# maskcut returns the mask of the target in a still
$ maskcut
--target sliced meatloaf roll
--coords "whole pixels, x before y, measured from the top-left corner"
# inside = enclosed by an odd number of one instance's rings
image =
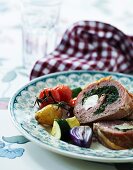
[[[131,120],[133,120],[133,110],[130,115],[126,117],[126,119]],[[129,93],[129,95],[130,95],[132,99],[132,104],[133,102],[133,94]]]
[[[113,120],[120,119],[129,115],[133,112],[133,101],[131,96],[129,93],[118,81],[114,80],[111,77],[101,78],[100,80],[90,84],[81,91],[78,96],[76,102],[74,109],[74,113],[77,118],[80,122],[84,124],[104,120]]]
[[[118,120],[114,121],[105,121],[93,124],[93,130],[100,143],[109,148],[112,149],[116,150],[127,149],[133,148],[133,121],[129,121]]]
[[[128,116],[125,118],[128,120],[133,120],[133,112]]]

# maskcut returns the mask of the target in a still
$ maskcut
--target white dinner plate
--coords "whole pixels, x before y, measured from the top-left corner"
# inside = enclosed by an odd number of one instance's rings
[[[133,149],[127,150],[119,150],[119,151],[107,149],[98,143],[94,142],[90,148],[85,148],[76,146],[56,139],[52,136],[40,125],[38,123],[34,118],[37,107],[33,107],[35,99],[40,90],[41,90],[45,87],[52,87],[58,84],[66,84],[73,88],[78,87],[82,87],[87,84],[103,77],[110,76],[110,75],[115,79],[122,83],[130,92],[133,92],[133,76],[122,74],[108,72],[90,71],[85,71],[73,71],[63,72],[51,74],[37,78],[27,84],[18,90],[13,96],[10,101],[9,106],[10,113],[12,121],[22,134],[31,141],[53,152],[64,155],[69,157],[92,161],[101,162],[106,162],[110,163],[117,162],[121,163],[126,162],[133,162]]]

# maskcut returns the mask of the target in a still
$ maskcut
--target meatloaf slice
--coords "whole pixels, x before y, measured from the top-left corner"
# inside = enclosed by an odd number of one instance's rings
[[[133,120],[133,112],[128,116],[125,118],[128,120]]]
[[[97,122],[103,120],[113,120],[120,119],[129,115],[133,112],[133,102],[132,98],[130,94],[125,88],[125,87],[121,85],[118,81],[114,80],[110,77],[106,77],[99,80],[95,82],[90,84],[81,91],[78,96],[76,102],[74,109],[74,113],[80,123],[86,124],[87,123]]]
[[[94,123],[93,126],[93,130],[96,136],[100,142],[100,143],[109,148],[112,149],[116,150],[127,149],[133,148],[133,121],[129,121],[118,120],[114,121],[103,121],[98,123]]]
[[[133,120],[133,112],[132,110],[131,114],[126,117],[126,119],[131,120]],[[128,94],[131,96],[132,100],[132,105],[133,103],[133,94],[131,93]]]

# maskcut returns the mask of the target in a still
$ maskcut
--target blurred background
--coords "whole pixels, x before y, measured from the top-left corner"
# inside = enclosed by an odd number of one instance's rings
[[[22,36],[22,32],[21,28],[22,24],[21,15],[21,0],[0,0],[0,88],[2,89],[0,92],[0,97],[3,98],[9,97],[20,87],[24,84],[29,81],[29,74],[23,67]],[[114,25],[125,33],[129,35],[133,35],[133,9],[132,11],[133,4],[133,0],[75,0],[62,0],[61,8],[60,13],[58,25],[56,27],[58,34],[58,42],[64,32],[71,24],[80,20],[95,20],[105,22]],[[48,51],[53,50],[51,47]]]

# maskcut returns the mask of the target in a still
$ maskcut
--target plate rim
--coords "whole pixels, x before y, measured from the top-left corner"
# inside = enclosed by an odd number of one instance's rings
[[[11,97],[9,101],[8,108],[9,113],[10,117],[11,120],[14,125],[19,131],[22,134],[28,139],[33,142],[33,143],[38,145],[52,152],[65,156],[78,159],[86,160],[95,162],[112,163],[120,163],[133,162],[133,157],[115,158],[101,157],[89,155],[84,155],[77,153],[69,152],[71,151],[62,150],[59,148],[53,148],[53,146],[48,145],[40,141],[35,138],[20,126],[18,122],[15,121],[15,118],[13,113],[12,108],[16,95],[20,93],[23,89],[34,84],[39,81],[45,79],[49,78],[48,77],[61,75],[75,73],[91,73],[100,74],[98,73],[105,74],[109,74],[118,76],[123,76],[131,78],[133,78],[133,75],[126,74],[113,72],[104,71],[100,71],[82,70],[72,70],[70,71],[66,71],[53,73],[46,75],[44,75],[40,77],[38,77],[30,81],[24,85],[20,88],[16,90],[16,91]]]

